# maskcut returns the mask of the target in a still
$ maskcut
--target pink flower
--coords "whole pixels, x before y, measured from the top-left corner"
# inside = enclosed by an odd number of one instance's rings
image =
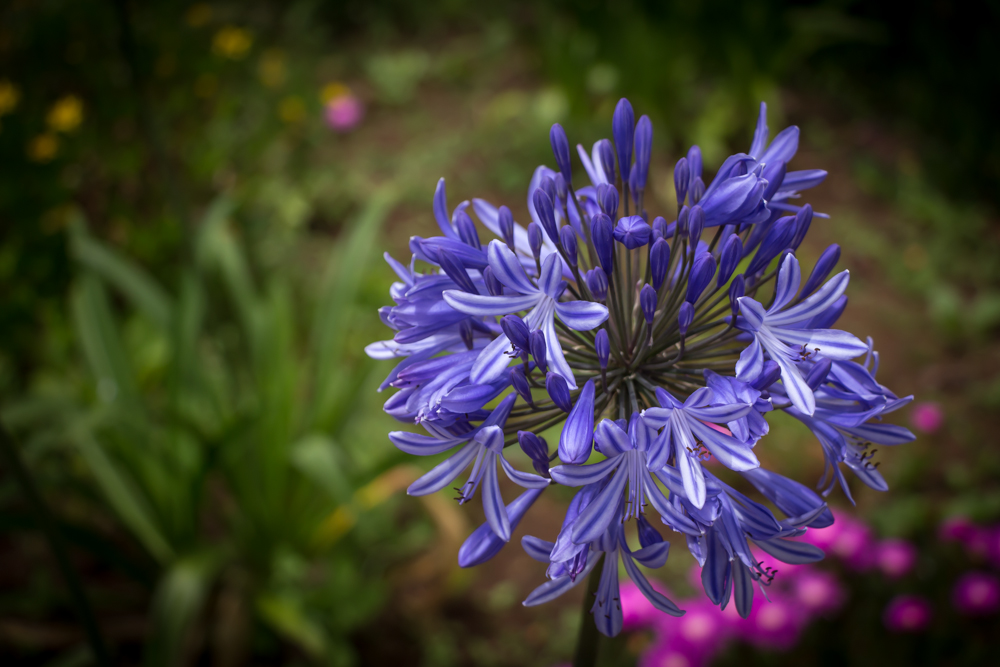
[[[932,607],[929,601],[920,596],[912,595],[899,595],[889,602],[883,614],[883,622],[887,629],[893,632],[909,633],[922,631],[929,625],[932,615]]]
[[[958,515],[947,518],[940,524],[938,532],[939,538],[944,541],[958,541],[963,544],[972,537],[977,529],[975,525],[966,517]]]
[[[833,574],[813,568],[803,568],[792,584],[793,588],[794,599],[811,614],[823,615],[836,610],[842,605],[846,598],[846,594],[841,584]]]
[[[655,644],[642,654],[638,663],[638,667],[701,667],[707,664],[707,660],[698,656],[688,654],[685,649],[675,646],[667,641],[662,641]]]
[[[623,630],[632,631],[642,628],[649,628],[657,618],[664,614],[656,610],[635,584],[630,581],[621,586],[619,594],[623,617]],[[659,591],[667,594],[664,588],[656,582],[652,581],[654,588]]]
[[[894,579],[904,576],[912,570],[917,558],[917,550],[911,543],[900,539],[887,539],[877,544],[875,558],[878,568],[887,576]]]
[[[952,591],[952,602],[958,612],[965,615],[985,615],[995,613],[1000,607],[1000,581],[992,574],[981,572],[968,572],[959,579]]]
[[[352,130],[360,123],[364,114],[364,107],[357,97],[349,92],[330,99],[325,106],[325,118],[329,127],[335,131],[342,133]]]
[[[684,616],[677,618],[662,615],[658,617],[661,635],[673,648],[681,650],[686,656],[700,660],[707,659],[719,649],[724,641],[732,635],[734,630],[733,617],[712,604],[707,600],[689,601],[682,606],[687,611]]]
[[[741,625],[741,633],[746,641],[757,646],[781,650],[786,650],[792,647],[798,639],[801,630],[807,620],[794,604],[784,600],[776,599],[770,602],[755,596],[753,607],[748,617]]]
[[[926,433],[933,433],[940,429],[944,421],[944,414],[942,409],[939,404],[932,402],[923,402],[915,405],[911,413],[911,420],[915,428]]]
[[[870,529],[859,521],[839,512],[835,512],[835,521],[833,525],[823,529],[810,529],[804,539],[809,542],[819,547],[828,553],[841,559],[847,567],[861,572],[871,567],[874,561],[874,552],[871,533]]]

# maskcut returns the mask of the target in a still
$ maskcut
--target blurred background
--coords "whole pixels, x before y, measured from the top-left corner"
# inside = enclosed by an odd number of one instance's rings
[[[515,544],[476,571],[457,568],[456,549],[483,517],[439,494],[417,500],[402,493],[424,464],[394,450],[376,388],[390,367],[365,358],[363,345],[390,336],[377,317],[393,278],[380,253],[404,257],[410,235],[435,233],[430,201],[438,177],[446,176],[452,201],[484,196],[526,218],[527,181],[537,163],[551,164],[547,128],[560,121],[575,144],[609,136],[613,106],[622,95],[655,123],[651,213],[672,204],[672,165],[693,142],[701,145],[710,175],[728,153],[747,150],[761,99],[768,103],[772,131],[797,123],[803,136],[794,168],[825,168],[831,175],[808,199],[831,219],[817,220],[800,254],[809,265],[829,243],[839,243],[853,280],[842,328],[873,337],[883,357],[879,380],[916,401],[897,415],[919,440],[879,455],[890,493],[855,488],[856,508],[837,489],[829,499],[842,521],[823,539],[832,557],[813,569],[777,575],[773,606],[738,624],[728,613],[686,626],[642,619],[601,650],[605,665],[989,664],[997,646],[1000,554],[1000,269],[997,3],[912,2],[902,14],[889,4],[835,0],[731,3],[578,0],[210,2],[7,0],[0,10],[0,417],[16,441],[25,476],[7,457],[0,468],[0,663],[69,666],[96,664],[57,561],[64,557],[77,574],[115,665],[553,665],[568,661],[576,638],[580,590],[547,607],[524,609],[519,603],[545,575]],[[821,450],[802,425],[777,418],[763,455],[781,472],[808,483],[822,472]],[[659,581],[694,610],[704,601],[681,540]],[[516,534],[555,535],[569,495],[545,495]],[[25,481],[31,481],[63,541],[53,550]]]

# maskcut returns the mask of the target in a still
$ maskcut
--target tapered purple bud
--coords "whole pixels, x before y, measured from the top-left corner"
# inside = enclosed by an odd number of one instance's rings
[[[526,377],[523,366],[519,365],[510,369],[510,373],[511,383],[516,393],[530,406],[534,405],[532,396],[530,386]]]
[[[600,329],[595,336],[595,351],[597,355],[600,367],[603,369],[607,368],[610,355],[610,343],[608,334],[606,329]]]
[[[790,245],[795,231],[795,225],[796,217],[786,216],[776,220],[766,234],[744,274],[751,276],[766,268],[775,257]]]
[[[778,161],[773,163],[766,165],[761,175],[762,178],[766,180],[768,184],[763,193],[762,198],[766,201],[770,201],[781,185],[784,179],[786,172],[786,163],[783,161]]]
[[[690,175],[687,158],[682,156],[675,165],[674,176],[675,193],[678,206],[683,205],[689,188],[690,180]]]
[[[694,179],[702,177],[702,155],[699,146],[693,145],[689,150],[686,157],[690,176],[692,183],[692,188]]]
[[[461,289],[466,292],[473,294],[479,293],[461,262],[451,251],[441,248],[438,252],[438,261],[442,269],[449,278]]]
[[[636,125],[634,141],[635,149],[635,168],[634,189],[642,191],[645,187],[647,180],[653,140],[653,129],[652,124],[648,116],[642,115]]]
[[[678,238],[684,238],[687,236],[688,228],[688,222],[690,214],[690,208],[687,206],[682,206],[678,213],[678,217],[676,223],[676,227]]]
[[[544,335],[541,330],[536,329],[529,334],[529,347],[531,355],[542,374],[547,372],[547,350]]]
[[[497,535],[488,521],[477,528],[465,541],[460,548],[458,554],[458,562],[461,568],[467,568],[479,565],[486,562],[495,556],[507,543]],[[513,501],[505,506],[511,531],[515,530],[523,517],[544,490],[544,488],[527,489]]]
[[[614,268],[613,264],[614,250],[614,239],[612,225],[610,218],[605,214],[601,213],[594,216],[591,223],[591,229],[592,239],[598,258],[600,265],[608,276],[612,275]]]
[[[731,281],[728,294],[731,304],[733,322],[735,322],[740,310],[738,300],[745,295],[745,281],[744,274],[739,274]]]
[[[794,235],[789,247],[793,249],[797,249],[804,239],[810,227],[813,216],[813,210],[810,204],[805,204],[801,210],[795,215],[795,230]]]
[[[529,245],[537,265],[540,261],[540,253],[542,245],[542,232],[538,224],[534,222],[529,223],[527,230]]]
[[[470,319],[464,319],[459,324],[459,331],[461,340],[468,350],[472,350],[474,345],[473,335],[474,335]]]
[[[657,291],[647,283],[640,291],[640,305],[642,312],[647,324],[652,324],[657,306],[658,298]]]
[[[546,375],[546,390],[555,405],[565,412],[569,413],[573,406],[568,385],[565,379],[559,374],[549,371]]]
[[[594,434],[595,380],[591,378],[582,388],[575,404],[570,411],[562,431],[558,448],[558,456],[563,463],[572,464],[581,464],[586,462],[590,456]]]
[[[501,318],[500,323],[501,329],[513,345],[519,350],[525,352],[530,352],[530,348],[529,337],[530,333],[528,327],[520,316],[514,314],[510,314]]]
[[[687,232],[693,248],[696,246],[704,228],[705,221],[705,217],[703,209],[697,205],[691,207],[688,220]]]
[[[564,202],[567,200],[568,190],[566,182],[561,173],[556,173],[553,179],[555,186],[555,191],[559,201]],[[555,199],[553,201],[558,204]]]
[[[621,243],[627,248],[631,250],[648,244],[651,236],[651,229],[642,217],[637,215],[633,215],[620,219],[614,230],[613,235],[616,240]]]
[[[832,366],[832,360],[824,358],[818,361],[810,370],[806,380],[807,385],[814,391],[825,382]]]
[[[751,384],[752,388],[762,391],[766,390],[780,378],[781,370],[777,362],[770,360],[764,362],[761,373]]]
[[[717,278],[717,286],[720,287],[726,283],[731,277],[742,257],[742,243],[740,237],[736,234],[730,234],[722,247],[719,257],[719,272]]]
[[[680,307],[678,315],[678,323],[679,333],[682,339],[685,337],[694,317],[694,308],[692,304],[686,301]]]
[[[618,158],[618,164],[623,184],[628,184],[630,176],[635,127],[635,122],[633,108],[627,99],[623,98],[618,102],[613,116],[612,133]]]
[[[571,183],[571,171],[570,148],[566,134],[564,130],[560,124],[556,123],[552,127],[550,131],[550,142],[557,166],[566,183]]]
[[[657,216],[651,225],[652,233],[651,237],[653,241],[666,238],[666,234],[668,225],[665,219],[661,216]]]
[[[518,442],[523,452],[529,457],[536,472],[545,477],[550,477],[549,472],[549,458],[548,445],[544,439],[528,431],[518,431]]]
[[[613,146],[608,139],[603,139],[598,142],[598,154],[601,165],[609,183],[614,184],[616,180],[615,159]]]
[[[541,188],[537,188],[533,195],[533,203],[540,222],[548,237],[554,243],[559,243],[558,229],[554,214],[553,199]]]
[[[637,518],[637,526],[640,545],[643,548],[661,543],[665,540],[662,536],[644,516],[640,514]]]
[[[549,197],[553,204],[556,200],[557,193],[554,178],[546,176],[539,181],[539,188],[543,190]]]
[[[689,201],[692,205],[699,203],[704,196],[706,188],[704,183],[700,177],[695,177],[692,181],[689,191]]]
[[[652,284],[655,290],[659,290],[664,281],[670,261],[670,256],[671,250],[667,241],[663,238],[659,238],[652,244],[650,254],[650,264]]]
[[[505,242],[511,251],[515,251],[514,222],[513,216],[511,211],[506,205],[501,205],[498,210],[498,224]]]
[[[602,184],[597,187],[597,195],[598,203],[601,208],[610,218],[614,218],[617,214],[619,203],[619,198],[617,189],[612,185]]]
[[[686,297],[686,301],[693,303],[699,298],[710,282],[715,272],[715,257],[710,253],[706,251],[699,254],[694,260],[688,280],[688,288]]]
[[[603,302],[607,299],[608,283],[607,276],[602,268],[596,268],[590,270],[585,273],[585,280],[588,288],[595,300]]]
[[[575,232],[571,226],[567,225],[560,228],[560,234],[561,246],[565,252],[566,257],[571,267],[577,267],[577,255],[578,249],[577,240]]]
[[[832,244],[825,250],[817,261],[811,273],[802,288],[799,298],[804,299],[814,292],[820,285],[824,283],[831,272],[839,260],[841,252],[840,246],[836,244]]]
[[[475,225],[467,213],[463,210],[457,210],[453,217],[453,221],[454,225],[457,230],[462,241],[471,247],[481,251],[481,243]]]
[[[503,296],[503,286],[493,273],[492,268],[488,266],[483,269],[483,277],[488,291],[491,296]]]

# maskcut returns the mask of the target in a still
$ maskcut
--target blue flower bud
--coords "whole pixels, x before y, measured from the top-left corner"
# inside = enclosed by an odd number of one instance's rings
[[[727,239],[723,245],[719,257],[719,272],[717,278],[717,286],[720,287],[726,283],[732,275],[740,261],[742,257],[742,243],[740,237],[736,234],[731,234]]]
[[[617,189],[612,185],[604,184],[600,184],[597,188],[596,192],[598,204],[604,212],[611,218],[616,217],[619,204],[619,198]]]
[[[694,179],[702,177],[702,155],[699,146],[693,145],[689,150],[686,157],[691,181],[693,188]]]
[[[478,294],[478,291],[472,281],[461,262],[451,251],[441,248],[438,252],[438,262],[445,273],[459,288],[466,292],[473,294]]]
[[[468,350],[472,350],[474,345],[473,336],[473,331],[471,321],[467,318],[459,322],[459,328],[460,338]]]
[[[539,187],[541,189],[547,194],[552,202],[555,202],[557,194],[554,178],[546,176],[540,180]]]
[[[825,250],[817,261],[813,269],[801,291],[800,298],[804,299],[814,292],[819,286],[823,284],[839,260],[841,252],[840,246],[836,244],[832,244]]]
[[[529,457],[536,472],[545,477],[549,477],[549,460],[548,445],[544,439],[528,431],[518,431],[518,442],[523,452]]]
[[[566,183],[571,183],[571,170],[570,149],[566,133],[560,124],[556,123],[551,127],[550,134],[550,142],[557,166]]]
[[[644,516],[640,514],[637,518],[637,527],[640,544],[643,548],[661,543],[665,540],[662,536]]]
[[[621,243],[627,248],[631,250],[648,244],[651,236],[651,229],[641,216],[634,215],[620,219],[614,230],[613,235],[616,240]]]
[[[606,300],[608,288],[608,284],[607,277],[602,268],[596,268],[585,272],[584,279],[591,294],[595,300],[602,302]]]
[[[695,248],[704,228],[705,218],[703,209],[699,205],[694,205],[690,210],[687,226],[687,233],[693,248]]]
[[[671,250],[667,241],[663,238],[659,238],[652,244],[650,254],[650,265],[652,282],[654,289],[659,290],[664,281],[670,261],[670,256]]]
[[[500,324],[502,330],[512,344],[519,350],[526,352],[530,352],[529,335],[530,333],[528,328],[521,317],[515,314],[512,314],[501,317]]]
[[[567,225],[560,228],[560,238],[562,247],[565,253],[570,266],[577,267],[577,258],[578,246],[575,232],[571,226]]]
[[[765,201],[769,201],[776,194],[784,179],[786,172],[787,164],[783,161],[778,161],[773,163],[766,165],[761,175],[761,177],[767,181],[768,185],[764,190],[762,197]]]
[[[614,239],[611,220],[607,215],[602,213],[594,216],[591,223],[592,240],[597,254],[600,265],[608,276],[612,275],[614,268],[613,262],[614,252]]]
[[[612,133],[618,158],[618,165],[623,184],[627,184],[630,176],[635,127],[635,122],[633,108],[627,99],[623,98],[618,102],[613,116]]]
[[[503,296],[503,286],[496,277],[493,272],[491,267],[488,266],[483,269],[483,277],[488,291],[491,296]]]
[[[762,391],[766,390],[780,378],[781,370],[779,365],[774,360],[767,360],[764,363],[761,373],[751,384],[752,388]]]
[[[498,224],[505,242],[511,251],[515,251],[514,220],[511,210],[506,205],[501,205],[498,210]]]
[[[547,352],[545,337],[541,330],[536,329],[529,334],[529,347],[531,355],[534,360],[536,365],[542,373],[546,373],[548,369],[546,356]]]
[[[582,388],[563,427],[558,448],[558,454],[561,461],[568,464],[584,464],[590,456],[594,437],[594,423],[595,383],[594,379],[590,379]]]
[[[832,360],[824,358],[818,361],[810,370],[806,379],[806,384],[814,391],[825,382],[828,375],[832,367]]]
[[[692,304],[686,301],[680,307],[678,315],[678,322],[679,334],[682,339],[686,337],[686,334],[694,318],[694,308]]]
[[[734,324],[739,313],[739,306],[738,299],[745,295],[745,279],[743,274],[739,274],[731,281],[728,294],[731,304],[733,322]]]
[[[693,303],[699,298],[710,282],[715,272],[715,259],[711,253],[706,251],[699,254],[694,260],[688,280],[688,288],[686,297],[686,301]]]
[[[653,221],[651,226],[652,230],[652,240],[662,239],[666,238],[666,235],[668,226],[666,220],[661,216],[657,216]]]
[[[700,202],[704,195],[706,190],[704,183],[700,177],[695,177],[692,181],[689,191],[689,201],[692,205]]]
[[[678,217],[676,223],[676,231],[678,238],[684,239],[687,235],[688,227],[688,222],[690,214],[690,208],[687,206],[682,206],[678,213]]]
[[[553,243],[557,243],[559,239],[557,225],[554,214],[553,199],[541,188],[537,188],[533,194],[532,200],[540,222],[548,237]]]
[[[635,168],[634,189],[640,191],[644,189],[646,185],[651,154],[653,137],[653,129],[652,124],[648,116],[642,115],[636,125],[634,141],[635,147]]]
[[[766,268],[770,263],[780,252],[789,247],[795,231],[795,217],[785,216],[775,221],[765,236],[744,274],[751,276]]]
[[[567,200],[568,190],[566,182],[561,173],[557,173],[553,179],[555,186],[555,191],[559,201],[564,202]],[[554,198],[553,202],[558,202]]]
[[[483,564],[498,554],[507,543],[497,535],[490,524],[486,522],[473,531],[460,548],[458,554],[458,562],[461,568],[468,568]],[[535,488],[524,491],[513,501],[506,505],[506,512],[509,518],[510,530],[515,530],[526,513],[544,490],[544,488]]]
[[[658,298],[657,291],[647,283],[640,291],[640,305],[642,312],[647,324],[652,324],[657,306]]]
[[[674,176],[675,193],[678,206],[683,205],[690,183],[690,174],[688,166],[688,162],[686,157],[681,157],[675,165]]]
[[[801,210],[795,215],[795,230],[794,235],[789,247],[793,249],[797,249],[804,239],[810,227],[813,216],[813,210],[810,204],[805,204]]]
[[[616,180],[615,160],[614,151],[611,142],[606,139],[602,139],[598,144],[598,153],[601,165],[609,183],[614,184]]]
[[[549,371],[546,375],[546,390],[555,405],[565,412],[569,413],[573,406],[568,385],[564,378],[556,373]]]
[[[530,387],[522,365],[518,365],[510,369],[510,373],[511,383],[516,393],[530,406],[534,405]]]
[[[481,243],[475,225],[467,213],[460,209],[455,211],[453,218],[453,222],[458,232],[460,239],[469,246],[481,251]]]
[[[542,245],[542,233],[537,223],[533,222],[529,224],[527,229],[529,245],[536,263],[540,262],[540,253]]]
[[[595,351],[597,355],[600,367],[606,370],[610,355],[610,343],[608,334],[606,329],[600,329],[595,336]]]

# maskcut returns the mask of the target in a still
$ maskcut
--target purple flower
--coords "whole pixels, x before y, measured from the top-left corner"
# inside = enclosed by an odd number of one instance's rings
[[[913,569],[917,558],[917,551],[914,545],[906,541],[898,539],[887,539],[879,543],[875,549],[875,560],[878,567],[886,576],[895,579],[905,576]]]
[[[811,614],[820,615],[825,615],[840,609],[846,598],[846,592],[844,588],[833,574],[816,568],[810,568],[795,576],[792,585],[795,600]]]
[[[944,421],[944,414],[939,404],[931,402],[925,402],[914,405],[911,415],[911,420],[915,428],[925,433],[931,434],[940,429]]]
[[[961,614],[969,616],[977,616],[995,614],[1000,608],[1000,580],[993,574],[973,571],[963,574],[956,583],[952,591],[952,602],[956,610]]]
[[[916,595],[899,595],[892,599],[883,612],[883,623],[889,631],[899,633],[914,633],[923,631],[928,627],[933,615],[933,609],[930,603],[926,598]]]

